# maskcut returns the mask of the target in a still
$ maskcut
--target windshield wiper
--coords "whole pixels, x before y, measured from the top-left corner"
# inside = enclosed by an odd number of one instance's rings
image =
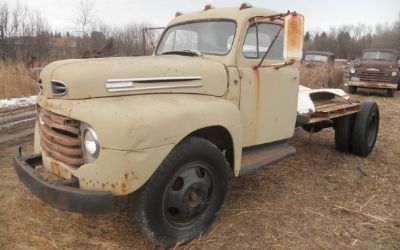
[[[176,50],[164,52],[161,54],[163,55],[173,54],[177,54],[182,55],[189,54],[197,56],[202,56],[202,53],[196,50],[184,49],[186,50]]]

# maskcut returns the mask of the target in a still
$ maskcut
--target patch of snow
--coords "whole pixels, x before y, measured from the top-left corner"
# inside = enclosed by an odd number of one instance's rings
[[[310,92],[308,91],[312,89],[303,89],[299,88],[298,97],[297,113],[300,114],[305,114],[314,113],[315,111],[315,106],[313,102],[310,97]]]
[[[37,96],[29,96],[31,97],[16,98],[4,99],[0,99],[0,108],[6,107],[19,106],[38,103],[37,102]]]

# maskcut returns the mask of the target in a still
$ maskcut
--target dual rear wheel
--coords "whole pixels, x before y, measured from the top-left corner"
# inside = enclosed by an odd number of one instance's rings
[[[340,117],[335,120],[335,139],[336,149],[341,152],[352,153],[356,155],[364,157],[370,154],[375,146],[376,141],[379,129],[379,109],[376,103],[372,102],[366,102],[361,105],[361,109],[357,114]]]

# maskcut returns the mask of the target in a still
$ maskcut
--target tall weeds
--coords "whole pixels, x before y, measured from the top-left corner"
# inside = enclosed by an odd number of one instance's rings
[[[300,67],[300,84],[307,87],[314,89],[323,88],[343,88],[344,78],[344,70],[340,67],[328,65],[315,65],[311,67],[303,64]]]
[[[24,63],[20,62],[0,62],[0,99],[8,98],[29,96],[37,94],[38,90],[36,82],[37,75],[29,69],[25,67]]]

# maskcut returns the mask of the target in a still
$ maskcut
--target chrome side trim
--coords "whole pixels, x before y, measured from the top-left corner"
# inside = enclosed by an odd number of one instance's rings
[[[106,83],[106,87],[107,89],[122,88],[126,88],[133,87],[133,82],[116,82],[112,83]]]
[[[116,83],[137,82],[141,83],[152,82],[163,82],[182,81],[189,81],[200,80],[203,78],[200,76],[186,76],[182,77],[156,77],[142,78],[138,78],[118,79],[109,79],[108,78],[107,83]]]
[[[118,88],[108,88],[108,91],[112,93],[119,92],[139,91],[158,90],[178,89],[181,88],[196,88],[201,87],[204,85],[200,83],[189,84],[188,82],[188,84],[172,85],[157,86],[145,87],[140,87],[134,88],[136,87]]]

